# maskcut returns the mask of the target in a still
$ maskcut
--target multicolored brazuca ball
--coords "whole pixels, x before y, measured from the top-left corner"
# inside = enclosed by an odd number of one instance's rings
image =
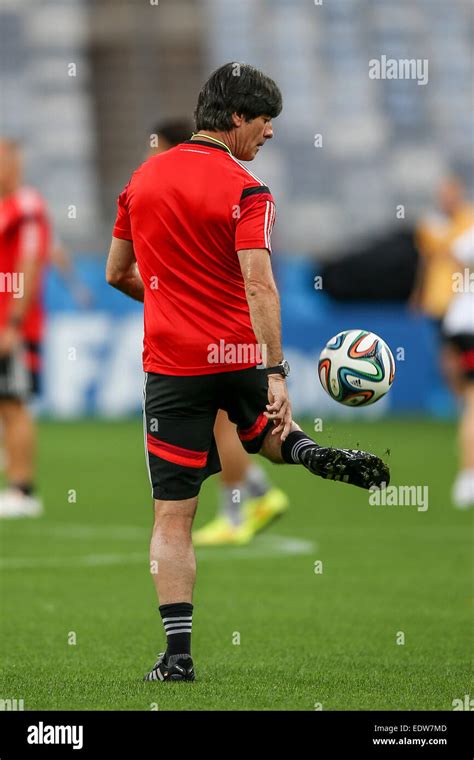
[[[395,373],[394,357],[385,341],[375,334],[369,331],[353,329],[341,332],[329,340],[320,355],[318,367],[319,378],[324,389],[335,401],[348,406],[365,406],[373,403],[385,395],[392,386]]]

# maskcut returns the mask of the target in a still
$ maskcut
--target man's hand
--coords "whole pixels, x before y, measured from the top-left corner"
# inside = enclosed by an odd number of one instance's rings
[[[13,352],[17,347],[21,341],[21,335],[19,329],[13,325],[7,325],[0,334],[0,356],[4,356]]]
[[[280,440],[283,442],[289,434],[292,421],[291,405],[285,378],[278,374],[273,375],[268,375],[268,395],[269,403],[267,406],[267,411],[264,413],[267,418],[274,420],[275,427],[271,434],[274,435],[281,431]]]

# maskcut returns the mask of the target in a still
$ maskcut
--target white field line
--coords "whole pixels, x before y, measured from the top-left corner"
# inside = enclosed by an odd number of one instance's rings
[[[22,532],[37,534],[39,533],[54,537],[62,537],[76,539],[116,539],[131,540],[135,541],[144,539],[148,540],[151,534],[151,520],[149,529],[140,526],[132,525],[96,525],[72,523],[29,521],[27,523],[14,519],[3,522],[2,527],[8,525],[21,525]]]
[[[198,561],[253,559],[295,555],[310,555],[315,553],[317,547],[314,542],[296,538],[273,535],[259,536],[249,546],[235,547],[196,548]],[[8,557],[0,558],[0,570],[11,570],[35,568],[76,567],[93,567],[134,564],[142,564],[148,568],[149,560],[146,550],[141,552],[75,554],[53,557]]]

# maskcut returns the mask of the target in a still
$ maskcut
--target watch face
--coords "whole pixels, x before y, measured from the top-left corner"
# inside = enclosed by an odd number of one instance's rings
[[[290,366],[287,360],[283,360],[281,363],[282,368],[283,367],[285,374],[285,376],[288,376],[290,371]]]

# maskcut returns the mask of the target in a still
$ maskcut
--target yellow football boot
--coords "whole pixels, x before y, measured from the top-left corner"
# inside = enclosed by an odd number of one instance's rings
[[[289,508],[289,500],[287,496],[281,489],[275,488],[270,488],[263,496],[245,500],[243,504],[243,514],[244,518],[242,524],[237,528],[242,539],[246,538],[249,541],[258,533],[271,524],[271,522],[284,513]]]
[[[289,505],[289,500],[287,496],[281,489],[271,488],[263,496],[244,500],[242,506],[243,520],[241,524],[236,526],[225,515],[220,515],[193,533],[193,542],[196,547],[210,546],[241,545],[248,544],[254,537],[258,533],[270,525],[273,521],[287,510]]]
[[[193,544],[198,547],[208,546],[241,545],[246,543],[250,540],[251,536],[247,537],[246,533],[241,530],[242,526],[235,526],[226,516],[218,516],[207,524],[193,533]]]

